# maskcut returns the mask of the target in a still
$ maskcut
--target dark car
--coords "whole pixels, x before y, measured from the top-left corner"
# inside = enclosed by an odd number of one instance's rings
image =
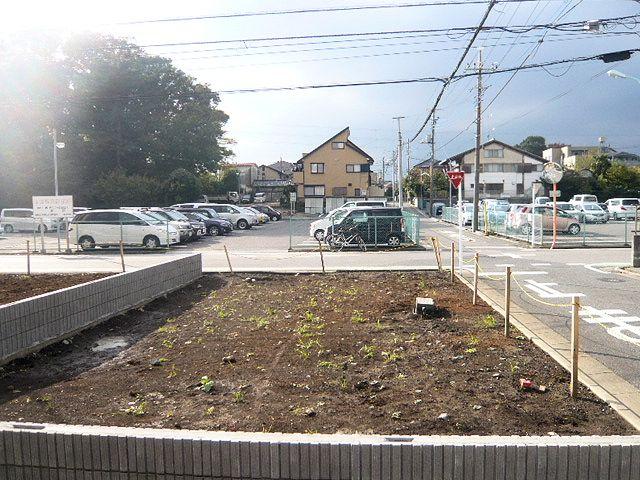
[[[183,213],[187,212],[196,213],[202,215],[210,220],[214,221],[217,224],[219,231],[217,234],[227,234],[232,232],[234,228],[231,222],[221,217],[215,210],[203,207],[198,208],[176,208],[176,210]]]
[[[404,222],[401,209],[390,207],[355,207],[351,209],[335,223],[327,228],[325,239],[326,243],[331,243],[333,235],[342,232],[356,232],[363,238],[365,245],[385,245],[396,247],[405,241]]]
[[[212,236],[216,236],[222,234],[223,229],[220,225],[218,221],[208,218],[200,212],[181,212],[190,219],[202,222],[205,226],[205,230],[207,235]]]
[[[282,219],[282,213],[267,205],[263,204],[255,204],[250,207],[270,217],[270,221],[277,221]]]

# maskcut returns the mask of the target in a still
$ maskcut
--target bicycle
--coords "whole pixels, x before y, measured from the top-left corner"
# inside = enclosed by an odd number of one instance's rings
[[[354,227],[340,231],[331,236],[329,243],[331,248],[340,251],[346,246],[358,246],[361,251],[366,251],[366,245],[358,230]]]

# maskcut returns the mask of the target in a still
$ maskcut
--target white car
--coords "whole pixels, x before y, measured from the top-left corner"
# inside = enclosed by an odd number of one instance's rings
[[[573,204],[569,202],[556,202],[556,208],[568,214],[573,217],[582,221],[583,217],[582,211]],[[553,201],[547,202],[546,206],[553,207]]]
[[[180,239],[180,235],[177,229],[144,213],[134,210],[105,209],[103,210],[93,210],[81,213],[74,217],[69,226],[70,237],[84,250],[94,249],[97,245],[101,247],[118,246],[121,240],[125,246],[142,246],[151,249],[178,243]]]
[[[270,221],[270,217],[266,215],[251,207],[239,207],[241,208],[248,211],[252,214],[255,215],[258,219],[259,223],[266,223]]]
[[[613,220],[616,220],[622,218],[636,218],[636,210],[640,203],[639,198],[613,198],[606,201],[607,208]]]
[[[28,208],[5,208],[0,213],[0,225],[5,233],[10,233],[22,231],[40,231],[40,219],[36,220],[33,216],[33,210]],[[56,219],[43,219],[42,222],[44,232],[56,230],[58,223]]]
[[[583,216],[585,223],[606,223],[609,218],[609,213],[603,209],[596,203],[585,203],[578,206],[579,209]]]
[[[180,204],[172,205],[172,208],[205,208],[213,210],[219,214],[223,218],[231,222],[237,229],[244,230],[249,228],[259,223],[257,216],[234,205],[226,204],[200,203],[184,203]]]
[[[257,203],[265,203],[266,201],[266,194],[263,192],[259,192],[254,195],[254,202]]]
[[[346,208],[366,206],[381,207],[387,207],[387,200],[357,200],[355,201],[349,201],[343,204],[341,208]]]
[[[159,220],[163,222],[168,222],[170,226],[176,227],[180,235],[180,242],[184,242],[190,239],[194,234],[189,219],[183,215],[173,211],[166,211],[158,207],[121,207],[122,210],[132,210],[139,211]]]
[[[587,194],[581,194],[579,195],[574,195],[569,202],[570,203],[576,206],[579,210],[581,206],[585,204],[597,204],[598,200],[595,195]]]
[[[319,241],[323,241],[327,228],[333,225],[333,223],[338,221],[347,214],[349,210],[346,208],[339,208],[331,211],[324,217],[314,221],[310,224],[309,235]]]

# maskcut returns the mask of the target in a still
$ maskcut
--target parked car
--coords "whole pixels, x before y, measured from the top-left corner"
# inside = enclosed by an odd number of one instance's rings
[[[609,220],[609,215],[607,211],[602,209],[597,203],[585,203],[581,204],[578,204],[578,209],[582,212],[585,223],[605,223]]]
[[[581,210],[576,207],[577,206],[568,202],[556,202],[556,208],[565,212],[577,219],[581,222],[583,222],[584,216]],[[553,208],[553,202],[548,202],[546,205]]]
[[[255,205],[255,204],[251,207],[260,212],[269,216],[271,221],[277,221],[282,219],[282,213],[268,205],[263,204]]]
[[[471,203],[463,203],[462,208],[463,224],[466,225],[471,225],[473,220],[474,205]]]
[[[341,208],[333,210],[323,217],[310,223],[309,235],[319,241],[325,240],[324,239],[328,228],[332,226],[333,223],[339,221],[349,212],[349,208]]]
[[[219,230],[214,222],[210,220],[204,215],[198,212],[186,212],[182,214],[185,215],[199,231],[199,236],[203,236],[207,235],[211,236],[215,236],[219,234]]]
[[[522,208],[527,206],[527,204],[510,204],[509,210],[507,211],[505,220],[506,230],[512,229],[516,229],[520,227],[519,222],[520,215]]]
[[[180,239],[179,231],[173,226],[169,225],[140,211],[134,210],[104,209],[102,210],[92,210],[77,214],[70,223],[69,229],[71,238],[84,250],[92,249],[97,246],[104,247],[117,246],[121,240],[125,246],[142,246],[151,249],[178,243]]]
[[[211,222],[207,228],[209,235],[215,236],[229,233],[233,231],[233,224],[227,220],[223,219],[218,213],[211,209],[202,208],[198,209],[184,209],[180,208],[173,210],[185,214],[191,212],[200,213],[209,219]]]
[[[565,232],[574,235],[580,234],[581,228],[576,218],[558,209],[556,213],[557,228],[559,232]],[[545,205],[541,206],[536,205],[533,209],[533,213],[542,219],[542,229],[545,231],[552,231],[554,222],[553,217],[553,207]],[[532,207],[529,205],[521,208],[519,212],[519,227],[522,234],[529,235],[532,230],[531,219]],[[537,219],[536,221],[536,229],[539,227]]]
[[[251,195],[249,194],[243,194],[241,197],[240,202],[243,203],[251,203]]]
[[[446,203],[440,202],[434,202],[433,204],[432,211],[432,215],[436,217],[442,216],[444,210],[445,204]]]
[[[181,215],[177,216],[174,212],[170,213],[158,207],[121,207],[121,210],[133,210],[140,211],[172,226],[178,230],[180,237],[180,243],[195,239],[196,235],[192,228],[188,218]]]
[[[265,203],[266,201],[266,194],[263,192],[259,192],[254,195],[254,202],[257,203]]]
[[[510,209],[510,204],[507,202],[491,202],[487,204],[487,220],[490,225],[494,228],[505,224],[508,213]]]
[[[582,194],[578,195],[574,195],[569,202],[577,207],[578,207],[586,203],[598,203],[598,199],[595,195],[587,194]]]
[[[385,245],[396,247],[405,241],[404,222],[401,209],[396,207],[369,207],[354,207],[344,210],[344,215],[338,214],[336,219],[334,216],[332,224],[327,227],[325,238],[325,242],[331,244],[333,235],[341,232],[345,232],[352,229],[356,229],[366,245]]]
[[[621,218],[635,218],[637,208],[640,204],[639,198],[613,198],[606,201],[605,203],[612,219],[617,220]]]
[[[357,200],[355,201],[348,201],[339,208],[348,208],[360,206],[374,206],[387,207],[387,200]]]
[[[10,233],[22,231],[40,231],[40,219],[35,219],[33,216],[33,210],[29,208],[7,208],[0,211],[0,225],[5,233]],[[42,222],[44,232],[55,230],[58,228],[58,221],[55,219],[44,218]]]
[[[267,215],[251,207],[240,207],[242,208],[257,216],[259,223],[262,224],[266,223],[270,221],[270,217]]]
[[[223,218],[229,221],[237,228],[242,230],[251,228],[254,225],[258,224],[258,217],[245,211],[234,205],[226,204],[200,203],[183,203],[181,204],[172,205],[172,208],[204,208],[211,209],[218,213]]]
[[[550,202],[552,202],[552,200],[550,197],[546,196],[540,196],[535,198],[535,204],[538,205],[545,205]]]

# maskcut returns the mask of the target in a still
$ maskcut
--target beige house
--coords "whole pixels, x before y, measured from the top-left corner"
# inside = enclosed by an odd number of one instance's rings
[[[384,196],[383,190],[372,182],[371,166],[374,162],[373,158],[355,144],[349,140],[350,131],[347,127],[302,157],[294,166],[294,181],[299,201],[304,201],[306,213],[321,213],[341,205],[348,199],[361,199]]]
[[[258,165],[257,180],[286,180],[290,177],[283,172],[271,166],[267,165]]]

